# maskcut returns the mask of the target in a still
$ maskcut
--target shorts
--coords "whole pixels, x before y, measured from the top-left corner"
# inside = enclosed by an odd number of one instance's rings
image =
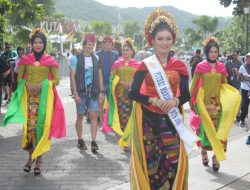
[[[99,111],[98,100],[99,99],[88,98],[87,95],[82,95],[84,96],[80,96],[81,101],[80,102],[79,104],[76,104],[76,108],[77,114],[86,114],[87,112],[88,111],[93,112],[97,112]]]

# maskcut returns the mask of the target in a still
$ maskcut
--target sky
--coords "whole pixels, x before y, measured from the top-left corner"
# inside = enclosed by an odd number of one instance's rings
[[[116,6],[124,8],[131,7],[135,7],[139,8],[146,7],[150,7],[169,6],[173,6],[178,9],[192,13],[197,15],[201,15],[216,16],[228,17],[232,16],[233,6],[232,4],[230,7],[224,8],[224,6],[221,6],[219,0],[95,0],[103,4],[112,6]]]

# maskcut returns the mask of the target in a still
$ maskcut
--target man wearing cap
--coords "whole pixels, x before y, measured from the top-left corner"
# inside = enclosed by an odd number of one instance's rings
[[[118,58],[118,54],[116,51],[112,50],[113,42],[113,41],[112,37],[108,36],[107,36],[103,38],[103,45],[102,50],[99,51],[95,54],[97,54],[99,58],[100,66],[102,73],[104,86],[106,98],[109,99],[110,89],[110,77],[111,69],[113,64]],[[103,101],[100,103],[99,110],[100,123],[102,127],[103,121],[103,105],[104,101]]]
[[[97,130],[97,119],[98,115],[99,107],[98,103],[103,101],[104,95],[104,91],[102,75],[99,64],[98,59],[94,53],[93,50],[96,42],[96,38],[94,34],[90,33],[86,33],[83,38],[83,51],[71,60],[71,76],[72,88],[77,111],[76,130],[78,138],[78,142],[77,147],[81,150],[87,150],[87,147],[83,138],[83,129],[82,131],[83,118],[86,113],[89,112],[90,119],[91,125],[91,137],[92,135],[91,150],[94,152],[98,150],[99,148],[96,142]]]

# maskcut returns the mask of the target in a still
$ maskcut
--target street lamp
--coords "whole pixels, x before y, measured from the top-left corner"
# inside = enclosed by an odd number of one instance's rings
[[[248,53],[248,49],[249,45],[248,42],[249,38],[248,34],[249,30],[248,23],[248,18],[250,11],[250,7],[245,7],[244,9],[244,13],[246,16],[246,55]]]

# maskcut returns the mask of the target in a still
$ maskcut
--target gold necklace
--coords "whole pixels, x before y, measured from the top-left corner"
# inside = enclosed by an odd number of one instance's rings
[[[211,72],[214,73],[216,72],[215,68],[215,64],[210,64],[211,68],[212,66]]]
[[[35,66],[39,66],[40,64],[40,62],[39,61],[35,61],[34,64]]]

